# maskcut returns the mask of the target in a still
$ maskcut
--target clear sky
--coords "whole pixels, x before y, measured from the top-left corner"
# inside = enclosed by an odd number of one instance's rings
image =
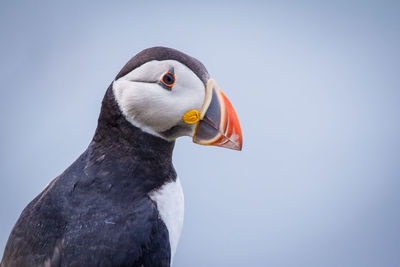
[[[194,145],[189,138],[178,139],[174,154],[174,163],[183,185],[185,196],[185,223],[175,259],[176,267],[231,266],[317,267],[400,267],[400,119],[400,5],[398,1],[276,1],[250,2],[224,1],[219,3],[200,1],[194,3],[171,1],[27,1],[1,1],[0,6],[0,72],[1,94],[0,117],[0,257],[9,234],[21,211],[49,182],[67,167],[86,149],[94,132],[102,98],[107,87],[126,61],[144,48],[160,45],[176,48],[197,58],[204,64],[234,105],[241,122],[244,140],[243,152]]]

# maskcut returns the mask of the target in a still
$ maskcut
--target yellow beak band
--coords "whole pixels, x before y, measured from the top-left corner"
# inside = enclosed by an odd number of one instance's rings
[[[196,123],[200,121],[200,115],[198,111],[196,110],[191,110],[187,112],[183,115],[183,118],[184,122],[188,124],[192,124]]]

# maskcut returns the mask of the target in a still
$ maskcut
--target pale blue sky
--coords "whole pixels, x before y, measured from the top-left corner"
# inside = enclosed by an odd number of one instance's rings
[[[157,45],[169,46],[183,51],[201,60],[232,102],[238,114],[243,130],[244,144],[242,152],[197,146],[188,138],[178,139],[174,155],[175,166],[183,184],[185,196],[185,223],[175,260],[176,267],[231,266],[319,267],[400,267],[400,163],[400,66],[400,4],[396,1],[304,1],[224,2],[128,1],[24,1],[2,1],[0,5],[0,79],[1,85],[0,130],[0,257],[12,227],[22,210],[43,188],[49,181],[58,175],[85,150],[94,132],[102,98],[107,87],[127,60],[142,49]]]

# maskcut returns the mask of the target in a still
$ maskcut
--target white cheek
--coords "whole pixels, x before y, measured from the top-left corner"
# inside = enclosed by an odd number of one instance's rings
[[[176,98],[175,105],[178,100],[180,107],[180,111],[179,111],[182,115],[191,109],[195,109],[200,110],[201,107],[204,101],[205,94],[205,90],[204,85],[200,79],[192,72],[189,73],[192,75],[185,75],[186,70],[178,67],[176,70],[178,79],[173,89],[174,100]]]
[[[150,92],[154,91],[153,84],[131,82],[124,80],[119,80],[113,82],[113,90],[120,109],[127,120],[135,126],[153,135],[160,136],[158,133],[163,126],[167,121],[160,123],[160,120],[162,120],[156,110],[159,101],[155,98],[163,97]]]
[[[151,61],[136,69],[117,80],[113,84],[113,90],[120,108],[125,117],[134,125],[149,133],[160,136],[158,133],[166,131],[179,124],[183,123],[182,116],[188,111],[194,109],[199,110],[203,104],[205,92],[204,85],[200,79],[189,69],[184,65],[176,61],[170,60],[164,61]],[[175,72],[176,82],[171,91],[165,89],[157,83],[162,76],[173,65]],[[192,127],[188,127],[189,132]]]

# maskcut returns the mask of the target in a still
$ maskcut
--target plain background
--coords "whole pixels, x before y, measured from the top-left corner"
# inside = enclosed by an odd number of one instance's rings
[[[169,1],[35,1],[2,1],[0,5],[0,72],[1,94],[0,117],[0,256],[3,252],[8,236],[22,209],[55,177],[73,162],[87,147],[94,132],[104,92],[123,65],[135,54],[145,48],[160,45],[176,48],[201,60],[233,103],[242,125],[244,143],[243,152],[194,145],[189,138],[178,139],[174,154],[174,162],[185,191],[185,223],[174,266],[194,266],[355,267],[400,267],[400,140],[400,5],[398,1],[316,1],[214,2],[200,1],[196,3]]]

